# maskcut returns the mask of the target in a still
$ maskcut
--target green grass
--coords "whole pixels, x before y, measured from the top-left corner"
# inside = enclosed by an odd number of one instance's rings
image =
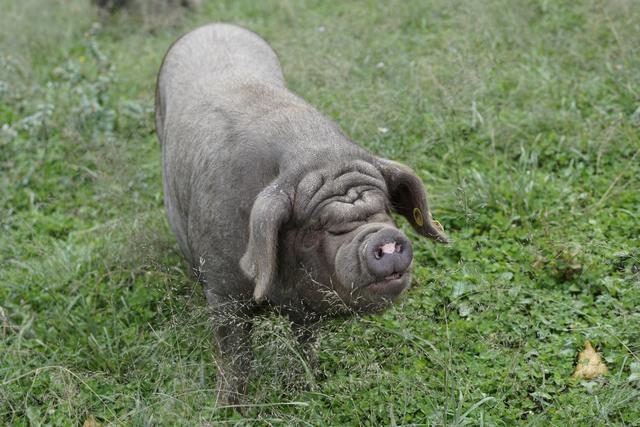
[[[102,21],[86,0],[8,0],[0,20],[0,425],[80,425],[88,417],[118,425],[286,424],[297,425],[640,425],[640,14],[640,3],[633,0],[589,1],[432,1],[426,2],[210,1],[197,13],[172,16],[121,16]],[[308,379],[285,321],[271,316],[260,321],[255,334],[256,359],[250,387],[254,405],[242,416],[216,407],[212,338],[201,288],[192,281],[166,223],[161,194],[160,151],[153,129],[153,89],[161,58],[172,41],[183,32],[208,21],[233,21],[261,33],[278,51],[291,88],[334,119],[355,140],[377,154],[410,164],[427,183],[435,216],[456,241],[445,248],[417,238],[403,221],[403,228],[413,238],[415,255],[413,288],[399,305],[381,315],[327,322],[318,331],[321,379]],[[609,364],[609,375],[589,382],[570,378],[585,341],[590,340]]]

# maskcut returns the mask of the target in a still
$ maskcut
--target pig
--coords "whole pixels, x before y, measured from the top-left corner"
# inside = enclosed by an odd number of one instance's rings
[[[162,149],[164,199],[169,223],[182,253],[203,286],[212,317],[219,370],[217,385],[219,403],[231,404],[244,401],[251,358],[250,335],[252,315],[269,308],[289,317],[293,326],[305,330],[304,326],[325,316],[376,312],[386,308],[411,285],[412,243],[394,224],[392,211],[406,218],[418,234],[442,243],[450,242],[439,223],[431,218],[424,184],[412,169],[400,163],[374,156],[346,136],[336,124],[287,88],[277,54],[259,35],[231,24],[218,23],[202,26],[176,40],[165,55],[157,80],[155,113],[157,133]]]

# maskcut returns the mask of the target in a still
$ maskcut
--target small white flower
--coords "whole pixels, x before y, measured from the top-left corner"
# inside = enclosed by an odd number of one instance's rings
[[[376,68],[381,69],[385,67],[385,66],[384,62],[380,62],[376,64]]]
[[[14,138],[18,136],[17,132],[8,124],[6,123],[2,125],[0,132],[0,133],[5,135],[5,136],[9,138]]]
[[[324,26],[319,26],[317,29],[318,32],[321,33],[325,32],[326,31],[326,27]]]
[[[389,129],[385,127],[379,127],[378,130],[381,134],[385,134],[388,133]]]

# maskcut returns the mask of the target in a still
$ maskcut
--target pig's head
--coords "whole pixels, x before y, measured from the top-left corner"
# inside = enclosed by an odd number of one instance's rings
[[[410,267],[413,258],[411,242],[395,225],[391,216],[392,210],[405,217],[419,234],[447,244],[448,239],[437,222],[432,220],[427,203],[425,188],[419,177],[408,167],[393,161],[376,159],[372,162],[358,160],[304,174],[295,184],[277,181],[259,194],[251,210],[249,243],[241,262],[242,270],[255,281],[254,297],[258,301],[291,291],[315,311],[327,312],[335,302],[335,296],[348,307],[362,311],[374,311],[385,307],[406,289],[410,282]]]

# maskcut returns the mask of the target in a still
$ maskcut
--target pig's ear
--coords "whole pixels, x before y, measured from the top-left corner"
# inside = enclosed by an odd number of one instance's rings
[[[419,234],[433,239],[441,243],[449,243],[450,241],[439,222],[433,220],[428,205],[425,187],[421,180],[412,169],[400,163],[385,159],[379,159],[379,168],[386,182],[390,197],[392,206],[395,211],[405,217]]]
[[[289,195],[276,185],[271,185],[258,194],[251,210],[249,228],[250,233],[247,247],[245,253],[240,261],[240,267],[245,274],[255,282],[254,297],[257,302],[261,302],[270,294],[277,271],[277,245],[280,228],[291,218],[292,207]]]

